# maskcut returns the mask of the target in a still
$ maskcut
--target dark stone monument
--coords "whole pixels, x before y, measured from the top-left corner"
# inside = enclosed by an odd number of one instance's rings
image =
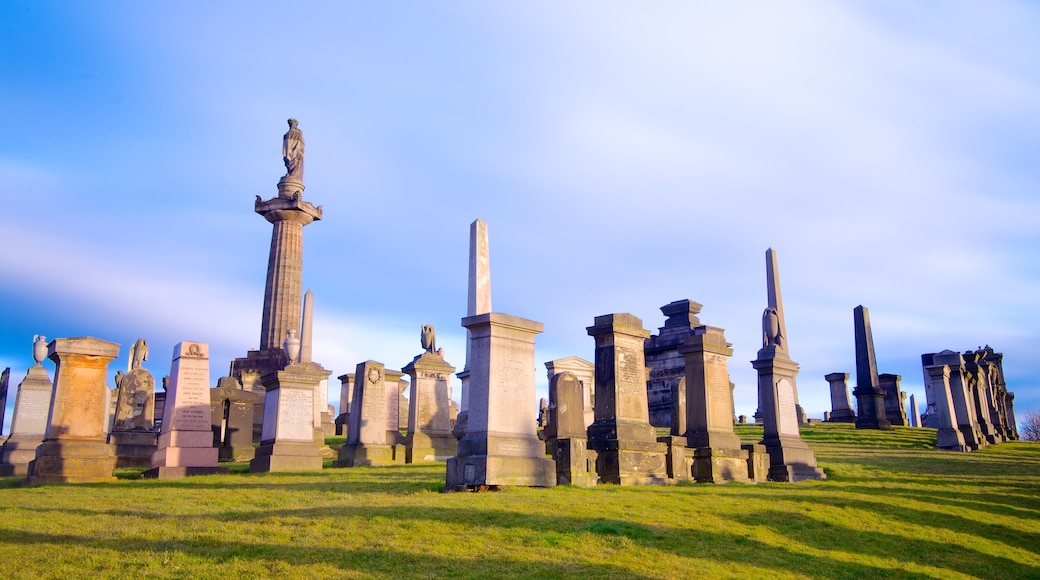
[[[906,413],[905,401],[906,393],[900,390],[900,386],[901,376],[893,374],[882,374],[878,376],[879,382],[879,386],[885,395],[884,403],[886,418],[892,426],[910,426]]]
[[[849,377],[849,373],[843,373],[837,372],[826,375],[825,378],[829,383],[832,408],[826,421],[835,422],[844,422],[853,423],[856,419],[856,415],[850,405],[847,383]]]
[[[650,424],[656,427],[670,427],[672,417],[673,393],[677,384],[685,375],[685,358],[679,351],[679,347],[693,334],[693,330],[701,325],[697,316],[703,305],[688,299],[671,302],[660,309],[667,318],[664,326],[659,328],[659,333],[648,337],[644,344],[644,354],[649,373],[649,379],[647,383],[647,394]]]
[[[584,410],[582,386],[577,376],[570,372],[564,371],[553,376],[549,386],[549,398],[547,423],[543,431],[543,435],[556,463],[557,484],[590,487],[596,484],[596,475],[593,468],[595,461],[590,459],[587,447],[587,434],[584,422]]]
[[[218,386],[210,391],[210,402],[212,426],[214,435],[214,445],[218,450],[218,461],[223,462],[232,462],[249,461],[255,457],[255,449],[253,445],[253,427],[257,411],[263,408],[264,396],[257,393],[243,389],[238,381],[232,377],[223,377],[218,380]]]
[[[861,305],[854,309],[855,342],[856,354],[857,385],[853,392],[857,400],[858,411],[855,425],[857,429],[872,429],[891,430],[892,426],[885,412],[885,397],[879,383],[868,309]]]

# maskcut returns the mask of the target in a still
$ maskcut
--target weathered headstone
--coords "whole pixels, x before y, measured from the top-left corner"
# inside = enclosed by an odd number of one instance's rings
[[[857,385],[853,392],[857,400],[858,411],[855,424],[857,429],[872,429],[891,430],[892,426],[885,413],[885,393],[880,389],[868,309],[860,305],[854,309],[855,344],[856,352]]]
[[[798,481],[808,479],[826,479],[826,474],[817,467],[814,452],[801,440],[796,406],[798,401],[796,382],[799,366],[791,359],[785,321],[776,253],[771,248],[766,251],[767,293],[767,307],[763,314],[763,345],[752,365],[758,372],[759,383],[758,388],[759,408],[763,415],[763,439],[760,443],[765,446],[770,458],[768,478],[773,481]]]
[[[533,409],[536,402],[534,368],[534,337],[544,329],[541,323],[499,313],[486,313],[462,319],[470,335],[469,362],[469,413],[464,435],[459,441],[457,455],[447,459],[445,491],[460,491],[508,486],[552,487],[556,482],[554,461],[545,457],[545,445],[537,436],[534,412],[525,413],[523,409]]]
[[[931,355],[931,365],[947,366],[950,370],[949,379],[949,387],[954,410],[952,423],[961,433],[964,444],[972,450],[976,450],[986,445],[985,439],[981,436],[975,412],[975,408],[972,402],[965,375],[965,363],[961,353],[945,350]],[[938,406],[940,393],[933,392]]]
[[[588,428],[589,448],[597,453],[596,469],[601,482],[625,485],[644,485],[667,482],[666,447],[657,441],[655,428],[649,423],[646,387],[646,370],[643,347],[649,332],[644,329],[639,318],[627,313],[617,313],[595,317],[593,326],[587,327],[587,332],[595,339],[596,393],[595,422]]]
[[[587,437],[584,419],[584,410],[582,386],[576,375],[567,370],[554,375],[549,384],[549,402],[547,409],[549,416],[543,435],[556,463],[557,484],[588,487],[595,484],[595,477],[587,448]]]
[[[112,480],[116,460],[111,447],[105,440],[105,422],[107,410],[105,405],[107,365],[118,356],[119,345],[91,337],[54,339],[48,346],[48,356],[55,364],[55,377],[46,434],[43,443],[36,449],[36,457],[29,465],[26,483],[32,485],[58,483],[80,483]]]
[[[884,402],[886,418],[892,426],[910,426],[906,414],[905,399],[906,393],[900,390],[900,386],[901,376],[893,374],[881,374],[878,376],[880,389],[884,392],[885,397]]]
[[[0,476],[26,476],[29,462],[35,459],[37,447],[42,443],[46,433],[53,383],[41,363],[47,358],[48,347],[45,337],[38,335],[34,337],[33,351],[34,365],[30,367],[17,389],[13,414],[11,424],[10,435],[0,451]]]
[[[154,427],[154,406],[155,380],[153,375],[141,365],[147,358],[147,343],[140,338],[131,350],[129,371],[121,377],[117,385],[117,394],[114,418],[107,442],[113,445],[117,460],[116,467],[150,466],[152,454],[157,450],[157,442]]]
[[[966,444],[962,431],[958,429],[956,413],[952,392],[951,375],[951,368],[948,363],[955,361],[950,358],[931,353],[922,355],[922,363],[926,384],[932,397],[931,405],[935,410],[935,418],[938,422],[937,431],[937,443],[936,448],[959,451],[971,451],[972,447]],[[917,403],[912,399],[915,408]],[[946,350],[950,354],[959,355]]]
[[[853,423],[856,419],[856,415],[850,405],[847,382],[849,377],[848,373],[835,372],[826,375],[825,379],[829,382],[831,403],[832,407],[827,421],[834,422],[844,422]]]
[[[432,461],[442,461],[456,454],[458,441],[453,434],[449,409],[450,379],[456,369],[436,353],[428,350],[412,360],[402,371],[410,376],[409,413],[408,431],[405,440],[406,460],[409,464]]]
[[[404,457],[393,441],[388,440],[387,396],[385,392],[388,386],[385,376],[385,366],[375,361],[367,361],[357,365],[346,442],[340,451],[336,467],[350,467],[380,465],[387,465],[404,462]]]
[[[697,482],[714,483],[748,480],[747,451],[742,449],[740,439],[734,432],[733,410],[728,369],[728,359],[733,352],[725,338],[723,329],[703,325],[696,328],[686,343],[679,349],[685,357],[687,421],[685,437],[693,458],[692,475]]]
[[[685,375],[685,356],[678,350],[701,324],[697,316],[703,305],[688,299],[672,301],[659,309],[667,317],[664,326],[659,328],[659,333],[648,337],[644,344],[644,354],[649,373],[647,385],[647,394],[650,424],[658,427],[669,427],[672,414],[672,394],[677,384]]]
[[[921,427],[920,413],[915,395],[911,394],[909,398],[910,404],[908,418],[911,427]]]
[[[964,354],[966,384],[968,388],[970,404],[974,407],[977,424],[982,440],[989,444],[1001,443],[1001,439],[997,433],[992,420],[992,409],[988,389],[988,384],[982,354],[978,351],[967,350]]]
[[[210,405],[209,351],[206,343],[185,341],[174,346],[170,377],[167,387],[163,421],[158,440],[158,447],[151,459],[151,468],[143,473],[144,477],[170,479],[188,476],[227,473],[227,468],[218,466],[218,449],[213,446]]]
[[[312,362],[299,362],[298,357],[291,354],[287,358],[293,362],[284,368],[264,375],[262,380],[266,391],[261,443],[250,463],[250,472],[274,472],[317,471],[322,469],[322,458],[318,449],[324,445],[320,430],[315,429],[314,413],[316,389],[320,382],[331,374],[319,364]]]
[[[237,462],[251,460],[255,455],[253,444],[253,426],[255,422],[255,416],[262,407],[264,397],[257,393],[243,389],[238,381],[232,377],[223,377],[218,380],[218,386],[210,391],[210,404],[211,424],[214,434],[214,445],[218,451],[218,460],[222,462]]]
[[[573,356],[551,361],[545,363],[549,382],[557,374],[564,372],[572,372],[580,383],[582,390],[583,411],[585,426],[588,427],[594,420],[595,364],[578,357]]]

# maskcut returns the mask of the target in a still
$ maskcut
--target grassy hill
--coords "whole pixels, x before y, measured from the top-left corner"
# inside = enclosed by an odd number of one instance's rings
[[[804,427],[802,436],[813,448],[829,479],[795,484],[722,485],[525,489],[475,494],[442,494],[444,464],[381,468],[325,469],[322,473],[212,476],[173,481],[121,481],[110,484],[21,488],[17,479],[0,479],[0,578],[119,576],[216,578],[220,577],[367,578],[435,577],[456,578],[735,578],[782,577],[1017,578],[1040,577],[1040,444],[1012,442],[968,454],[934,451],[935,430],[899,428],[893,433],[855,431],[850,425],[829,424]],[[758,440],[761,429],[742,425],[737,432],[747,441]]]

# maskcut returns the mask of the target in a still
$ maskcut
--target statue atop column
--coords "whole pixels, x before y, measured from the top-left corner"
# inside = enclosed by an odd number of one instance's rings
[[[283,160],[287,170],[286,177],[302,181],[304,161],[304,152],[305,144],[302,132],[298,127],[298,120],[291,118],[288,121],[289,129],[283,137],[283,145],[282,150],[283,156]]]

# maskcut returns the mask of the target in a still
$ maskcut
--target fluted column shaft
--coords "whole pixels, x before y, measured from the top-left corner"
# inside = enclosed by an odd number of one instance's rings
[[[306,212],[287,209],[265,212],[264,217],[273,224],[265,291],[261,338],[261,349],[280,349],[288,330],[299,332],[302,292],[303,227],[315,219]]]

